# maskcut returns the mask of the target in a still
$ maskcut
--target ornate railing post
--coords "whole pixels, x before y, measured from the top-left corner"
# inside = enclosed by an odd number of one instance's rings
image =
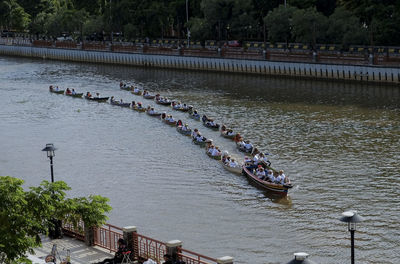
[[[234,258],[229,256],[223,256],[225,257],[218,258],[217,261],[218,264],[233,264],[234,260]]]
[[[131,255],[134,256],[136,256],[135,247],[136,242],[135,241],[136,236],[133,235],[136,234],[137,234],[137,227],[135,226],[128,226],[123,228],[123,237],[127,244],[127,248],[131,251]]]
[[[166,243],[166,251],[171,257],[173,263],[177,261],[178,259],[178,254],[176,254],[180,251],[180,247],[181,249],[183,243],[179,240],[171,240]]]

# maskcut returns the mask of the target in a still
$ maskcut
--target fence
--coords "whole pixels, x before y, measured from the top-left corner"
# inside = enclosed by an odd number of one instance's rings
[[[64,234],[68,236],[73,237],[79,240],[84,241],[85,239],[84,229],[84,225],[83,221],[80,221],[76,227],[73,224],[69,223],[64,223],[63,221],[62,229]]]
[[[106,224],[106,225],[102,227],[94,228],[94,244],[98,246],[109,250],[115,252],[118,250],[118,245],[117,243],[120,238],[123,238],[122,229],[118,227],[108,224]]]
[[[191,251],[183,249],[181,249],[179,253],[178,251],[178,255],[179,259],[183,261],[187,264],[209,264],[216,263],[217,261],[217,259],[216,259],[201,255]]]
[[[163,256],[168,253],[168,243],[163,242],[137,233],[138,232],[125,233],[125,229],[109,224],[107,224],[101,227],[97,227],[92,229],[94,236],[94,245],[106,249],[110,250],[110,252],[118,252],[118,240],[123,237],[128,238],[128,242],[132,238],[133,246],[132,244],[133,252],[132,258],[141,262],[150,258],[158,263],[163,263]],[[187,264],[214,264],[218,262],[217,259],[205,256],[189,250],[184,249],[180,246],[176,246],[176,252],[177,258]],[[77,227],[75,227],[68,223],[63,223],[63,230],[65,235],[74,237],[80,240],[85,241],[84,223],[81,221]]]
[[[135,259],[144,260],[148,260],[146,259],[150,258],[154,260],[158,263],[159,263],[163,260],[163,256],[167,253],[166,243],[135,233],[133,233],[134,249],[134,255]]]

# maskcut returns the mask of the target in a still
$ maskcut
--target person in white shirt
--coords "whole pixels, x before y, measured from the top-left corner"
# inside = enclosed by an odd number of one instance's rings
[[[211,119],[208,121],[208,125],[211,126],[215,126],[215,122]]]
[[[258,165],[259,161],[259,156],[257,155],[255,155],[252,160],[254,165]]]
[[[199,132],[197,128],[195,129],[194,129],[192,133],[192,137],[194,138],[198,135],[198,131]]]
[[[233,159],[229,162],[229,166],[233,168],[237,167],[238,165],[238,163]]]
[[[211,155],[214,156],[220,156],[221,154],[221,152],[220,152],[218,147],[215,147]]]
[[[244,143],[244,146],[246,150],[250,151],[253,147],[253,145],[248,141]]]
[[[139,92],[139,88],[137,87],[135,87],[134,90],[135,93],[138,93]]]
[[[268,170],[268,172],[267,176],[269,181],[273,183],[274,183],[276,179],[274,175],[272,170]]]
[[[256,170],[255,174],[259,179],[263,179],[265,177],[265,173],[264,169],[260,164],[259,166]]]
[[[210,145],[207,151],[208,153],[212,155],[213,152],[215,148],[214,149],[214,145]]]
[[[225,134],[228,136],[233,136],[234,134],[234,133],[232,129],[228,129],[227,133]]]
[[[284,173],[283,169],[282,171],[281,169],[279,172],[279,177],[281,177],[280,181],[282,185],[283,184],[288,182],[288,179]]]

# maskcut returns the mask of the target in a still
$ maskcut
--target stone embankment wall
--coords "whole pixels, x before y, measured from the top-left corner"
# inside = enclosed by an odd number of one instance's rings
[[[400,68],[392,67],[346,65],[312,63],[290,62],[282,62],[263,60],[233,59],[223,58],[212,58],[192,56],[167,55],[153,54],[129,53],[71,49],[49,48],[43,48],[27,46],[18,46],[0,45],[0,55],[20,56],[47,59],[84,62],[127,65],[194,70],[198,70],[269,75],[289,76],[302,78],[325,79],[351,81],[359,81],[375,83],[400,84]]]

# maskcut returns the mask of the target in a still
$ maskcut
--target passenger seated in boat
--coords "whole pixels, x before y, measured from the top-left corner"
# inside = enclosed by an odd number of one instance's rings
[[[121,100],[120,98],[120,102],[118,103],[123,104],[124,103],[122,98]]]
[[[252,164],[252,160],[247,156],[244,157],[244,162],[246,166],[250,164]]]
[[[251,141],[248,141],[248,140],[244,142],[244,148],[249,152],[251,152],[252,148],[253,150],[253,145],[249,142]]]
[[[143,96],[144,96],[148,93],[147,90],[143,90]]]
[[[140,109],[144,108],[143,107],[141,102],[138,102],[137,104],[137,108]]]
[[[91,98],[92,96],[90,92],[87,92],[86,97]]]
[[[210,126],[215,127],[216,125],[216,124],[213,119],[211,119],[206,123]]]
[[[192,116],[196,118],[199,118],[200,116],[197,111],[198,110],[194,110]]]
[[[96,97],[94,98],[99,98],[99,93],[96,93]]]
[[[70,89],[68,87],[66,90],[66,94],[70,95],[71,94],[72,94]]]
[[[237,133],[234,138],[233,140],[236,142],[240,142],[244,140],[243,139],[240,134],[241,133]]]
[[[256,148],[254,148],[251,154],[252,155],[254,156],[259,154],[261,152]]]
[[[210,144],[211,145],[207,148],[207,152],[212,155],[213,152],[215,148],[214,145]]]
[[[138,87],[135,87],[133,91],[135,92],[133,93],[139,93],[140,91]]]
[[[215,147],[212,152],[211,155],[214,156],[220,156],[221,154],[221,152],[218,147]]]
[[[206,138],[202,136],[200,132],[198,132],[196,137],[196,141],[201,142],[205,141],[206,139]]]
[[[195,128],[192,133],[192,138],[196,138],[199,132],[197,128]]]
[[[131,104],[132,108],[136,107],[136,105],[135,101],[132,101]]]
[[[153,107],[152,109],[149,105],[148,109],[148,113],[151,114],[155,114],[155,111]]]
[[[255,155],[252,160],[252,161],[254,165],[258,165],[259,161],[259,156],[257,155]]]
[[[164,112],[163,114],[162,112],[161,119],[165,120],[166,118],[166,113]]]
[[[232,129],[228,129],[226,132],[226,135],[229,136],[233,136],[234,134],[233,130]]]
[[[59,91],[59,87],[57,86],[56,85],[55,91]]]
[[[205,115],[203,115],[202,120],[204,122],[209,121],[209,118]]]
[[[184,103],[182,107],[182,109],[187,110],[188,108],[188,106]]]
[[[182,131],[189,131],[189,129],[188,124],[184,124],[186,125],[182,126]]]
[[[183,124],[181,120],[179,119],[177,122],[177,126],[182,126],[182,124]]]
[[[123,85],[123,82],[120,82],[120,87],[123,87],[124,83]]]
[[[260,165],[259,165],[255,172],[255,175],[260,179],[264,179],[265,177],[265,173],[264,168]]]
[[[76,95],[76,92],[73,88],[72,91],[72,95]]]
[[[271,164],[271,163],[266,156],[270,154],[267,153],[260,153],[259,155],[258,153],[259,159],[259,161],[264,163],[265,165],[270,166]]]
[[[267,175],[267,180],[273,183],[274,183],[276,179],[272,170],[268,170]]]
[[[114,96],[111,96],[110,101],[111,102],[113,103],[114,101],[115,103]]]
[[[223,124],[221,127],[221,132],[226,132],[227,129],[225,125]]]
[[[49,87],[50,92],[51,91],[53,91],[53,86],[51,84]]]
[[[231,159],[229,163],[229,167],[234,168],[238,167],[238,163],[234,160],[236,159]]]
[[[283,170],[281,170],[279,171],[279,175],[278,177],[281,185],[282,184],[289,183],[289,180],[287,176],[285,175]]]

